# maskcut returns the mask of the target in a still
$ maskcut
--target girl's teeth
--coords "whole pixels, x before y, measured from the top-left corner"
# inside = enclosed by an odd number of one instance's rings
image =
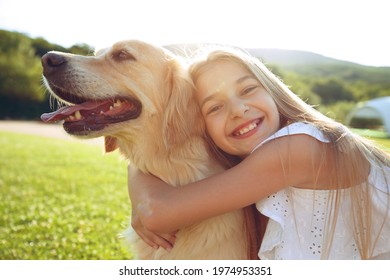
[[[250,131],[257,127],[257,124],[255,123],[250,124],[249,126],[242,129],[235,134],[242,135],[249,132]]]

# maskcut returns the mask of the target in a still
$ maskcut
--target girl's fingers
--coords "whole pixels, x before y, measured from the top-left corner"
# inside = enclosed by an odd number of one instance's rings
[[[143,233],[137,232],[138,235],[146,244],[155,249],[158,249],[159,247],[160,246],[156,243],[150,238],[149,238],[145,235]]]
[[[163,245],[163,248],[171,250],[173,247],[175,243],[176,239],[176,235],[174,234],[162,234],[158,236],[160,237],[159,238],[163,239],[164,241],[162,242],[166,242],[169,247],[164,247]]]
[[[164,248],[165,250],[170,251],[173,247],[174,242],[176,238],[172,236],[167,234],[160,235],[146,230],[141,231],[137,231],[137,233],[145,243],[146,243],[150,246],[155,249],[157,249],[160,247]]]

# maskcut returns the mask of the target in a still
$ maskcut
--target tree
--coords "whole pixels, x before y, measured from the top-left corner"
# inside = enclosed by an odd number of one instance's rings
[[[0,96],[6,96],[17,99],[38,100],[43,100],[44,96],[41,87],[41,71],[40,60],[35,56],[35,52],[28,37],[22,34],[13,32],[8,32],[0,31]]]
[[[41,57],[45,54],[50,51],[56,51],[65,52],[82,55],[88,55],[93,54],[93,47],[90,46],[86,44],[76,44],[72,46],[68,49],[64,47],[48,42],[48,41],[41,37],[37,37],[39,38],[32,39],[32,47],[34,48],[36,56]]]
[[[284,83],[288,85],[290,89],[302,99],[302,100],[311,105],[319,105],[321,102],[321,97],[312,91],[311,86],[312,82],[310,78],[304,77],[292,72],[288,72],[283,74],[283,79]]]
[[[354,97],[353,93],[346,87],[342,81],[334,78],[330,78],[332,79],[320,80],[313,83],[312,90],[313,92],[320,96],[323,104],[331,104],[340,101],[353,101]]]
[[[47,98],[41,85],[41,68],[40,59],[36,56],[34,48],[32,47],[30,38],[20,33],[4,31],[0,30],[0,118],[36,118],[44,111],[45,103],[47,103]]]
[[[53,50],[73,53],[85,55],[92,54],[92,47],[85,44],[77,44],[68,49],[58,45],[50,43],[43,38],[38,38],[32,39],[22,33],[0,30],[0,118],[38,118],[42,112],[49,110],[48,96],[45,92],[42,82],[42,69],[40,59],[46,53]]]
[[[67,49],[61,46],[50,43],[48,41],[41,37],[37,37],[39,38],[32,39],[32,47],[34,48],[36,56],[41,57],[48,52],[51,51],[55,50],[56,51],[67,52]]]
[[[84,55],[93,55],[94,53],[94,48],[90,46],[87,44],[76,44],[74,45],[68,49],[68,52],[75,54]]]

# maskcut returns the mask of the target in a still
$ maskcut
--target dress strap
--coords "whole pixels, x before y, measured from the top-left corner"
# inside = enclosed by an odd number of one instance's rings
[[[251,153],[261,146],[270,141],[284,136],[291,135],[303,134],[311,136],[319,141],[326,143],[329,143],[329,141],[325,136],[321,130],[320,130],[315,126],[308,123],[299,122],[288,125],[279,130],[274,134],[269,137],[263,141],[254,148]]]

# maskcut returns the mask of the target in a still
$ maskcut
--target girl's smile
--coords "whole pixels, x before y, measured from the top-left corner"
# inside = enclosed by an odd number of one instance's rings
[[[239,63],[223,61],[218,61],[209,66],[198,78],[195,82],[197,89],[197,98],[200,105],[202,113],[205,119],[207,131],[216,145],[229,154],[244,157],[250,154],[254,147],[269,136],[276,132],[279,128],[279,114],[275,103],[270,95],[252,73],[245,67]]]
[[[257,132],[259,126],[263,120],[263,118],[259,118],[248,122],[240,126],[231,133],[231,135],[232,137],[243,138],[249,137]]]

